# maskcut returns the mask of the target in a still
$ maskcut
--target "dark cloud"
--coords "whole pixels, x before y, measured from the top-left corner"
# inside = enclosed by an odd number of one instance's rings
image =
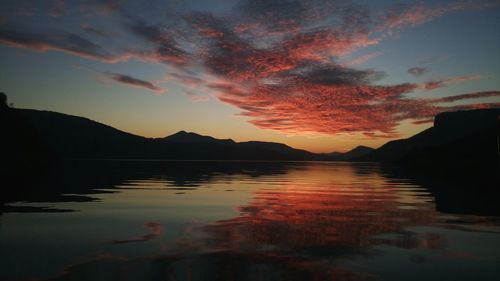
[[[303,23],[307,16],[309,7],[307,7],[310,1],[288,0],[276,0],[274,1],[258,0],[253,1],[249,0],[241,1],[237,7],[239,13],[246,17],[247,19],[256,23],[265,25],[266,29],[279,31],[283,30],[287,30],[291,28],[298,27]]]
[[[371,70],[359,70],[351,68],[334,65],[329,65],[323,66],[316,66],[312,69],[304,73],[300,76],[302,78],[310,83],[316,84],[331,85],[365,85],[377,80],[384,76],[384,72],[378,72]]]
[[[286,35],[286,33],[293,31],[303,31],[321,25],[335,17],[343,23],[343,27],[356,28],[368,23],[369,16],[367,8],[352,3],[348,1],[326,0],[277,0],[273,1],[259,0],[244,0],[238,2],[234,11],[237,16],[236,21],[243,21],[242,27],[249,27],[255,31],[264,31],[274,35]]]
[[[157,86],[151,82],[132,77],[128,75],[121,74],[115,73],[109,73],[110,78],[115,81],[128,86],[137,88],[141,88],[149,90],[159,94],[165,92],[165,90]]]
[[[85,7],[89,10],[98,12],[100,14],[108,16],[120,10],[125,1],[121,0],[87,0],[85,3]]]
[[[127,23],[126,22],[126,27],[135,35],[140,37],[146,40],[147,41],[154,43],[161,43],[165,35],[162,31],[161,27],[153,25],[146,24],[144,21],[138,20],[133,20]]]
[[[444,103],[467,99],[475,99],[482,98],[499,96],[500,98],[500,91],[484,91],[482,92],[469,93],[441,98],[440,98],[433,100],[437,103]]]
[[[79,35],[72,33],[35,33],[24,31],[9,29],[0,27],[0,44],[3,44],[16,47],[27,48],[39,51],[48,51],[53,50],[60,51],[87,58],[111,63],[119,61],[121,57],[110,54],[99,45]]]
[[[25,17],[30,17],[34,15],[39,9],[38,4],[37,6],[37,1],[32,0],[28,1],[10,0],[4,0],[0,2],[0,14],[2,18]],[[47,4],[50,5],[51,3]]]
[[[66,0],[57,0],[53,5],[51,10],[50,11],[50,15],[56,17],[63,15],[66,11]]]
[[[94,35],[101,37],[107,37],[111,35],[107,32],[103,30],[93,26],[89,24],[83,24],[80,26],[82,30],[89,34]]]
[[[422,75],[430,71],[431,70],[427,67],[413,67],[409,69],[408,68],[407,72],[412,75],[417,77]]]
[[[191,59],[189,53],[178,46],[178,44],[174,36],[165,29],[160,26],[148,24],[141,20],[132,20],[128,19],[125,25],[128,30],[133,34],[145,40],[151,44],[152,50],[135,52],[135,55],[144,59],[154,61],[165,63],[170,63],[178,66],[187,64]]]

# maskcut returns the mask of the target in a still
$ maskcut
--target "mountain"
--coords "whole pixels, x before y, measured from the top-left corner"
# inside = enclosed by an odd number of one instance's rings
[[[374,149],[370,147],[360,145],[349,151],[344,153],[338,152],[334,152],[325,154],[330,160],[339,161],[347,161],[361,157],[362,157],[374,151]]]
[[[439,114],[435,116],[434,126],[406,139],[391,141],[370,153],[354,159],[360,161],[395,162],[421,167],[437,167],[441,169],[482,169],[486,167],[498,170],[499,150],[500,109],[481,109],[465,111],[449,112]]]
[[[208,136],[203,136],[195,133],[183,131],[180,131],[176,133],[166,137],[162,139],[165,141],[175,143],[189,143],[191,144],[209,142],[216,143],[235,144],[235,143],[232,139],[228,139],[222,140],[223,139],[218,139]]]
[[[149,140],[143,137],[127,133],[114,128],[91,120],[86,118],[68,115],[60,113],[27,109],[14,109],[18,114],[22,116],[35,128],[46,147],[54,157],[63,158],[112,158],[116,157],[123,158],[131,158],[139,156],[138,152],[146,153],[147,147]]]
[[[12,109],[5,106],[1,110],[4,137],[1,144],[8,153],[4,159],[29,165],[34,162],[33,157],[38,159],[59,158],[86,159],[161,159],[184,160],[324,160],[359,161],[391,162],[433,167],[440,165],[444,167],[464,167],[473,168],[486,166],[498,167],[498,137],[500,109],[486,109],[441,113],[436,116],[434,126],[409,138],[388,142],[376,150],[363,146],[359,146],[345,153],[316,154],[304,150],[296,149],[280,143],[254,141],[236,142],[231,139],[218,139],[184,131],[162,138],[147,138],[124,132],[109,126],[84,118],[54,112],[25,109]]]
[[[323,160],[324,156],[303,150],[293,148],[279,143],[250,141],[238,143],[230,139],[218,139],[208,136],[204,136],[194,133],[182,131],[163,138],[147,138],[127,133],[106,125],[84,118],[53,112],[28,109],[8,109],[33,127],[33,132],[38,136],[43,147],[55,158],[96,159],[161,159],[184,160]],[[6,124],[11,122],[5,119]],[[10,134],[16,134],[13,130]]]

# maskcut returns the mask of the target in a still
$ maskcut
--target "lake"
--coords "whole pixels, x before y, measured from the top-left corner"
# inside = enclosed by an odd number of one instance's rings
[[[51,169],[43,181],[5,203],[0,218],[0,280],[500,280],[500,224],[499,199],[486,192],[479,192],[482,183],[456,182],[422,176],[410,175],[403,171],[368,163],[300,162],[207,162],[117,161],[68,161]],[[16,190],[16,183],[7,183],[2,188]]]

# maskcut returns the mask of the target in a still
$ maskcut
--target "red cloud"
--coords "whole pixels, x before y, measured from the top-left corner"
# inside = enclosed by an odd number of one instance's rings
[[[219,91],[218,98],[222,101],[242,109],[241,115],[249,117],[252,124],[263,129],[269,129],[293,134],[308,133],[334,134],[360,132],[371,137],[397,137],[395,129],[399,122],[409,119],[417,123],[431,122],[433,116],[440,112],[469,109],[495,107],[500,104],[475,104],[455,106],[437,106],[438,103],[445,103],[465,99],[498,96],[500,92],[487,92],[475,93],[436,99],[411,99],[403,97],[417,88],[418,84],[403,84],[390,86],[337,84],[325,85],[314,84],[297,78],[292,82],[274,85],[259,85],[246,88],[231,83],[211,85]]]
[[[405,95],[420,89],[429,90],[481,78],[477,75],[453,77],[420,84],[409,83],[383,86],[374,84],[380,73],[372,70],[358,70],[332,63],[330,57],[348,54],[359,48],[377,44],[379,39],[372,38],[362,23],[356,23],[354,28],[347,29],[337,28],[315,28],[308,31],[304,28],[291,31],[280,28],[282,39],[276,39],[273,44],[259,44],[260,40],[247,34],[249,29],[259,29],[260,35],[267,38],[276,36],[276,33],[263,33],[264,25],[249,24],[245,25],[240,24],[232,28],[228,27],[228,23],[207,15],[198,15],[195,19],[197,32],[205,41],[204,47],[198,52],[199,58],[210,72],[220,77],[220,81],[216,83],[207,83],[208,87],[216,91],[219,100],[241,109],[241,115],[249,118],[249,122],[260,128],[295,134],[310,133],[332,134],[347,133],[362,133],[369,137],[397,137],[396,127],[401,121],[410,120],[416,123],[429,122],[436,113],[450,110],[494,106],[494,104],[486,105],[438,106],[437,103],[450,102],[451,99],[409,99]],[[422,15],[415,15],[404,20],[417,24],[424,22],[427,18],[426,10],[420,10]],[[394,28],[404,23],[395,20],[386,28]],[[359,59],[359,63],[378,55],[374,53]],[[469,95],[459,99],[478,97],[481,95]],[[434,17],[446,11],[437,11]],[[244,38],[238,35],[245,34]]]
[[[407,107],[415,108],[415,102],[407,100],[397,100],[391,101],[412,90],[417,86],[410,84],[390,86],[356,85],[317,85],[299,79],[294,82],[281,85],[260,85],[245,89],[233,84],[212,85],[220,91],[218,95],[220,100],[243,109],[242,115],[250,117],[250,122],[260,128],[277,130],[289,133],[296,133],[313,132],[327,134],[362,132],[373,132],[378,131],[388,135],[393,133],[398,120],[395,116]]]
[[[140,46],[133,48],[129,46],[111,52],[81,36],[69,33],[57,35],[22,32],[0,28],[0,43],[42,51],[56,50],[109,63],[127,60],[131,58],[169,65],[180,71],[169,76],[184,86],[184,91],[194,100],[202,100],[206,97],[194,94],[196,90],[216,91],[216,97],[221,101],[241,109],[241,114],[257,127],[289,133],[319,133],[323,134],[362,133],[370,137],[395,137],[398,123],[407,120],[417,123],[427,122],[437,113],[450,110],[498,106],[494,103],[453,106],[439,105],[459,100],[495,96],[498,92],[473,93],[443,98],[411,98],[405,95],[417,91],[430,90],[481,78],[477,75],[453,77],[421,83],[404,83],[392,85],[380,85],[376,83],[383,73],[372,69],[360,70],[352,67],[381,54],[369,53],[341,66],[337,62],[339,57],[351,54],[356,50],[378,44],[387,34],[405,27],[421,24],[448,13],[474,7],[485,7],[495,2],[477,5],[471,0],[430,8],[423,5],[399,6],[378,16],[367,7],[334,1],[327,5],[319,5],[314,1],[290,1],[244,0],[233,8],[233,17],[219,17],[207,12],[190,12],[161,23],[152,24],[136,18],[126,11],[118,13],[128,34],[142,40]],[[120,74],[111,74],[111,79],[128,86],[137,87],[159,93],[164,91],[154,83]],[[409,73],[417,75],[426,72],[425,68],[412,68]],[[126,8],[111,0],[111,10]],[[201,77],[215,77],[215,83]],[[86,32],[96,32],[90,28]]]

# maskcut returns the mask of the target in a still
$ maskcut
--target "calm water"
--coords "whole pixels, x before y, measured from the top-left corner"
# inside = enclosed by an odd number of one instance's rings
[[[45,182],[24,195],[23,201],[6,204],[0,219],[0,280],[500,280],[500,217],[498,211],[498,199],[465,192],[453,184],[421,178],[411,178],[373,164],[323,163],[183,162],[124,162],[103,161],[66,163],[55,169]],[[5,188],[16,189],[14,183]]]

